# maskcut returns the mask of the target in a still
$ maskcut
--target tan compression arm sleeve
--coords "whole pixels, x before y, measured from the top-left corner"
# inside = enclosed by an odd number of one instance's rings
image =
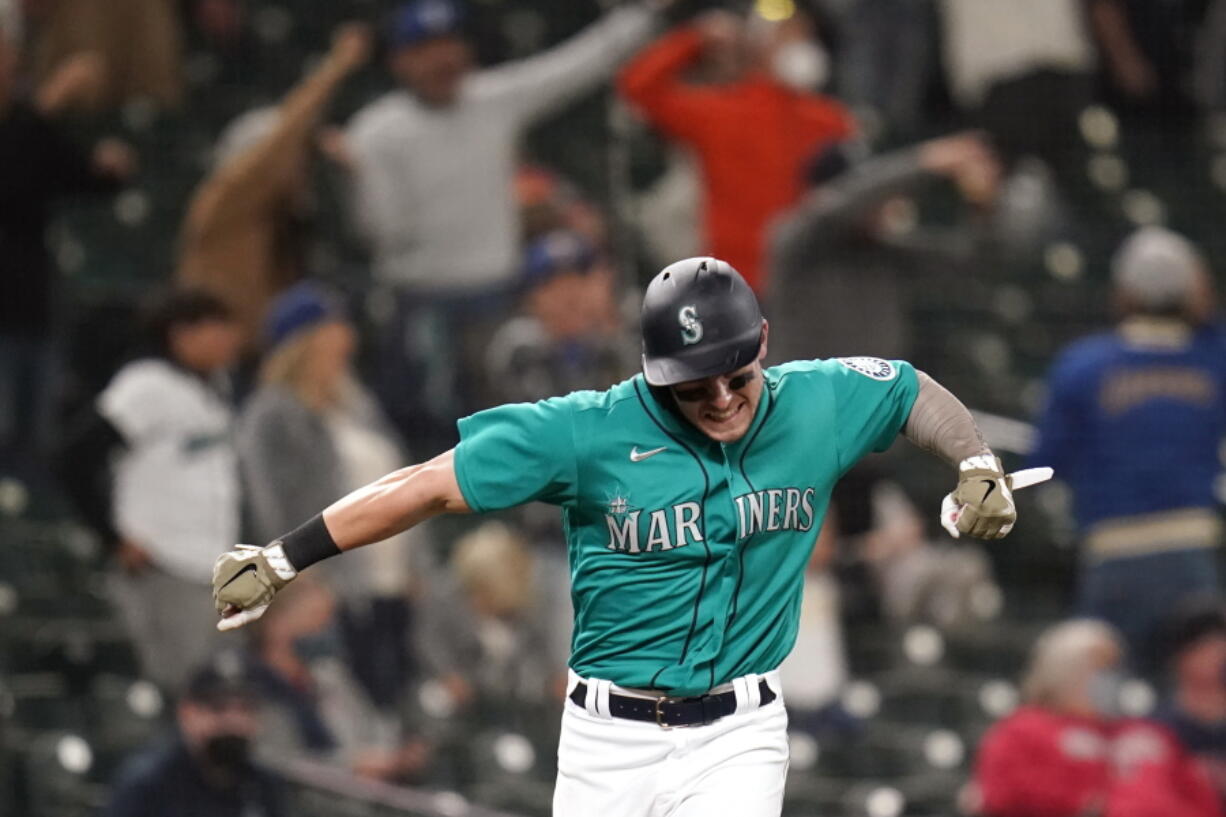
[[[964,459],[991,452],[969,411],[955,396],[924,372],[918,370],[920,389],[902,432],[914,445],[939,457],[955,467]]]

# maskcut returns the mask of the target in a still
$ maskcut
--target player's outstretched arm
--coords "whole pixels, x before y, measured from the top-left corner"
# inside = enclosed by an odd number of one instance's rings
[[[1016,521],[1016,510],[1013,499],[1011,481],[1003,472],[1000,461],[989,448],[968,409],[951,393],[924,372],[918,372],[920,389],[903,430],[904,435],[917,446],[938,456],[958,469],[958,485],[943,501],[941,522],[954,537],[964,533],[983,539],[999,539],[1010,532]]]
[[[277,592],[311,564],[350,549],[381,541],[442,513],[461,513],[469,510],[457,483],[453,449],[431,460],[395,471],[343,497],[307,522],[264,547],[241,545],[217,558],[213,575],[213,597],[220,616],[219,630],[233,629],[260,618]]]

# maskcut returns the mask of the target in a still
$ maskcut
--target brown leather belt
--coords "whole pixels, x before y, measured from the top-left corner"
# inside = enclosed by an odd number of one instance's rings
[[[612,717],[653,723],[666,728],[709,724],[736,711],[736,694],[733,690],[722,693],[680,698],[673,697],[641,698],[622,695],[610,692],[609,697],[609,712]],[[579,707],[586,707],[587,683],[579,682],[568,698]],[[776,695],[765,680],[761,680],[758,686],[760,694],[760,705],[766,705],[775,700]]]

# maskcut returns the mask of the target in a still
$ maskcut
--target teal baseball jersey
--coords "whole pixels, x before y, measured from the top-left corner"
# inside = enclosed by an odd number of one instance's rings
[[[837,479],[868,452],[885,450],[901,431],[918,391],[917,375],[910,364],[867,357],[789,363],[765,370],[763,395],[748,432],[737,443],[716,443],[658,401],[640,375],[602,392],[580,392],[531,404],[505,405],[462,419],[454,466],[462,493],[473,511],[492,511],[536,500],[560,505],[567,537],[575,617],[570,665],[580,676],[610,680],[622,686],[664,690],[675,695],[694,695],[747,673],[764,673],[777,667],[791,650],[797,631],[804,572]]]

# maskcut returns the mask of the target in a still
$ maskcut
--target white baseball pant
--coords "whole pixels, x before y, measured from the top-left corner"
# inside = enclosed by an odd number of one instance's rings
[[[581,679],[571,671],[568,696],[582,680],[589,686],[584,708],[566,698],[558,754],[558,773],[553,802],[553,817],[709,817],[731,813],[740,817],[778,817],[781,811],[788,760],[787,719],[777,670],[763,676],[748,675],[711,691],[736,690],[737,711],[710,724],[666,729],[651,723],[610,717],[608,699],[610,693],[636,695],[607,681]],[[764,678],[777,697],[764,707],[759,704],[759,681]]]

